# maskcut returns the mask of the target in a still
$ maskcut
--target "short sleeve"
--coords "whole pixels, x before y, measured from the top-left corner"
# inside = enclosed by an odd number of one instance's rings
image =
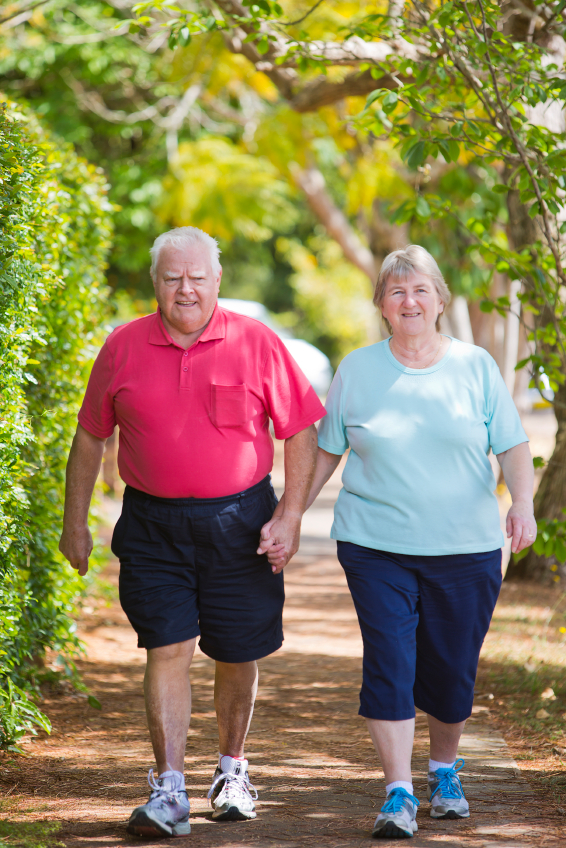
[[[487,425],[490,446],[494,454],[499,454],[519,444],[529,441],[521,423],[520,417],[514,402],[507,388],[497,365],[493,360],[490,370],[490,389],[487,400]]]
[[[78,420],[81,426],[90,433],[98,438],[104,439],[112,435],[116,422],[113,398],[110,391],[113,377],[113,359],[107,340],[98,355],[93,366],[81,408],[78,415]]]
[[[277,439],[289,438],[319,420],[326,414],[323,406],[311,385],[281,340],[274,336],[263,367],[262,384],[266,409],[273,422],[274,432]]]
[[[339,368],[332,382],[326,401],[326,416],[319,427],[318,444],[322,449],[330,453],[341,455],[345,453],[349,446],[342,413],[343,403],[343,385],[342,376]]]

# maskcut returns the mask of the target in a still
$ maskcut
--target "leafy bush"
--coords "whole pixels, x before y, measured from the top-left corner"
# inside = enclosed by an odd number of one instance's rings
[[[56,550],[61,524],[66,456],[76,424],[76,414],[90,364],[96,350],[107,297],[103,274],[111,233],[105,182],[101,173],[77,157],[70,146],[48,136],[33,117],[11,103],[3,105],[0,115],[0,348],[0,567],[3,577],[0,587],[0,746],[10,747],[36,724],[47,728],[46,720],[27,694],[33,695],[47,647],[69,657],[79,649],[73,617],[81,583]]]

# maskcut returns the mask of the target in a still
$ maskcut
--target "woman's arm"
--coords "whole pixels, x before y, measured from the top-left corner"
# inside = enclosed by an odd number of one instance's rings
[[[317,464],[309,495],[305,507],[305,511],[311,506],[325,484],[329,480],[341,461],[341,455],[332,454],[319,447],[317,455]],[[279,566],[283,547],[275,544],[270,532],[272,523],[284,512],[285,493],[283,494],[275,510],[271,520],[262,528],[259,547],[257,553],[260,554],[267,553],[269,562],[273,566]]]
[[[534,470],[528,443],[521,443],[497,455],[497,459],[502,469],[506,484],[512,497],[512,505],[507,515],[506,524],[507,536],[512,538],[511,549],[513,553],[517,553],[535,542],[537,531],[536,522],[534,517],[533,502]]]

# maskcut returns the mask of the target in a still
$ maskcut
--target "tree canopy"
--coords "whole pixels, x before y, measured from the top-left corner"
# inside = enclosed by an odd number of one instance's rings
[[[116,230],[109,280],[147,295],[146,253],[149,240],[166,225],[215,222],[226,260],[225,294],[261,298],[280,318],[325,349],[337,362],[350,348],[372,340],[371,283],[386,252],[410,240],[423,244],[435,255],[453,291],[496,316],[515,310],[529,339],[521,365],[530,368],[534,383],[550,380],[559,424],[557,451],[566,450],[564,270],[564,49],[565,18],[562,3],[481,0],[284,3],[267,0],[170,1],[86,0],[68,7],[63,0],[16,5],[1,25],[0,72],[6,92],[25,98],[50,126],[108,173]],[[556,453],[544,476],[536,504],[542,531],[537,550],[546,565],[566,558],[562,509],[566,507],[566,456]],[[512,298],[513,280],[521,281],[518,297]],[[529,557],[531,571],[543,562]]]

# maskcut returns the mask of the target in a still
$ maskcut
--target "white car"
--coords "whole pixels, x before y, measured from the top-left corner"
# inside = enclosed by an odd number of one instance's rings
[[[266,325],[278,335],[319,396],[326,396],[333,376],[333,370],[329,359],[324,353],[311,344],[304,340],[294,338],[290,332],[277,324],[264,305],[259,302],[228,298],[219,298],[218,303],[227,310],[253,318]]]

